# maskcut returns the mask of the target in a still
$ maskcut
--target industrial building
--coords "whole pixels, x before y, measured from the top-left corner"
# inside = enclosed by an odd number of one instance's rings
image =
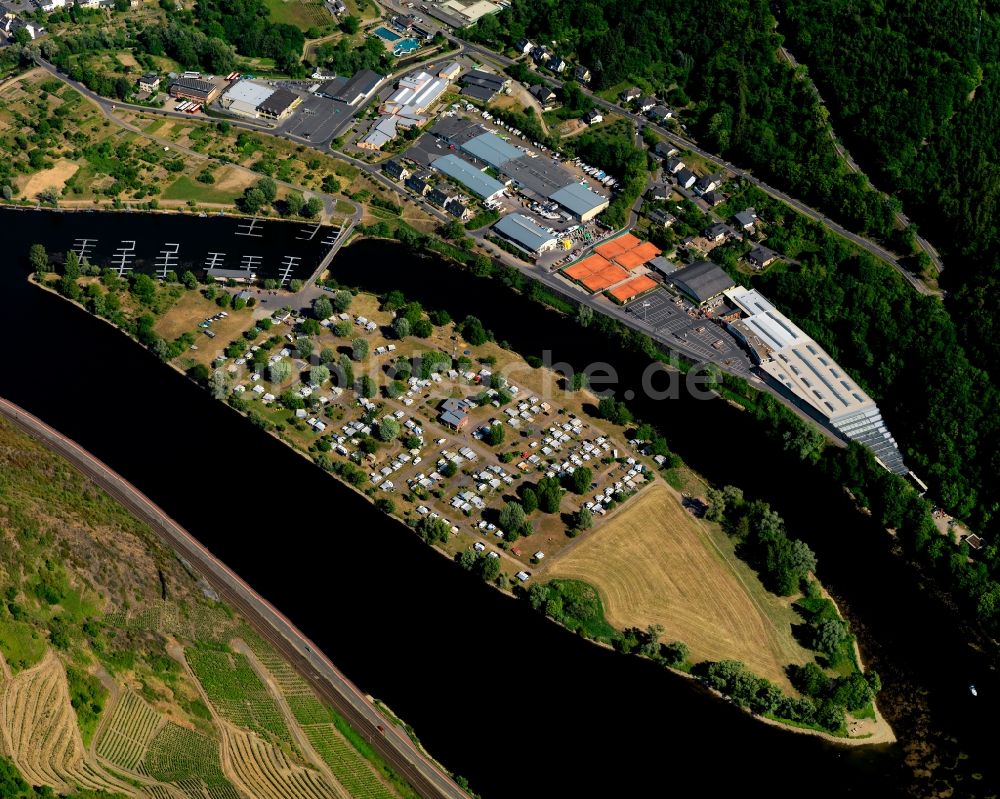
[[[342,77],[335,78],[323,85],[319,91],[320,95],[351,106],[357,106],[372,95],[383,78],[371,70],[363,70],[346,80]]]
[[[195,101],[207,105],[214,101],[219,94],[221,88],[212,82],[199,79],[180,77],[172,81],[168,92],[172,97]]]
[[[478,70],[472,70],[460,79],[463,86],[462,94],[487,102],[493,99],[495,95],[510,86],[510,79],[499,75]]]
[[[468,188],[471,192],[484,201],[492,200],[504,191],[505,187],[501,182],[487,175],[468,162],[453,154],[449,154],[435,160],[432,164],[433,168],[452,178]]]
[[[249,80],[240,80],[227,90],[220,99],[220,105],[225,109],[233,113],[245,116],[255,117],[259,116],[258,106],[275,93],[273,88],[259,84]]]
[[[423,114],[441,97],[448,85],[447,78],[433,77],[424,70],[415,74],[405,76],[399,80],[396,91],[384,102],[381,110],[385,113],[400,113]]]
[[[546,251],[554,249],[557,245],[557,237],[546,230],[524,215],[516,213],[510,213],[494,224],[492,230],[528,253],[537,256]]]
[[[507,162],[525,155],[521,150],[513,146],[494,134],[485,132],[459,145],[463,151],[486,164],[500,171]]]
[[[868,447],[886,469],[897,474],[908,473],[901,454],[874,401],[815,341],[799,328],[759,292],[741,287],[733,287],[724,292],[726,297],[742,314],[740,318],[727,324],[728,328],[748,349],[754,362],[770,381],[795,399],[797,404],[846,439]]]
[[[702,305],[720,296],[727,290],[733,288],[735,284],[731,277],[719,266],[709,261],[701,261],[678,270],[668,275],[667,279],[673,286],[686,295],[696,303]]]
[[[587,187],[578,183],[571,183],[550,194],[549,199],[557,203],[575,216],[582,222],[587,222],[595,217],[609,206],[611,200],[594,192]]]
[[[268,118],[280,120],[286,118],[302,101],[302,97],[291,91],[280,87],[266,99],[259,104],[257,110],[260,115]]]

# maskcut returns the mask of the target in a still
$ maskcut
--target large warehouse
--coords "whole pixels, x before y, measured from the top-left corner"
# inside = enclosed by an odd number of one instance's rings
[[[432,167],[467,187],[471,192],[484,201],[488,201],[494,198],[504,191],[505,186],[497,180],[484,173],[468,162],[452,154],[433,160]]]
[[[594,192],[585,186],[578,183],[571,183],[550,194],[549,199],[557,203],[575,216],[582,222],[587,222],[595,217],[609,206],[611,200]]]
[[[493,230],[522,249],[531,254],[537,256],[546,251],[554,249],[558,243],[556,237],[524,215],[516,213],[511,213],[502,218],[493,226]]]
[[[488,132],[477,136],[459,145],[462,150],[477,159],[499,170],[509,161],[521,157],[524,153],[494,134]]]
[[[241,80],[228,89],[221,97],[220,103],[223,108],[233,113],[251,117],[259,116],[258,106],[274,94],[275,89],[247,80]]]
[[[678,289],[699,305],[704,304],[718,297],[736,284],[720,266],[708,261],[701,261],[678,270],[667,276],[667,280]]]
[[[871,449],[885,468],[897,474],[908,472],[895,441],[886,426],[874,401],[818,344],[757,291],[738,286],[725,291],[725,296],[742,314],[741,318],[728,324],[728,328],[747,348],[762,372],[785,392],[790,394],[814,416],[848,440],[855,441]]]

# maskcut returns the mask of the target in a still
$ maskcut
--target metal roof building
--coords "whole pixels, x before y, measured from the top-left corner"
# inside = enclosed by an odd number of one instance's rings
[[[502,218],[493,226],[493,230],[528,252],[536,255],[554,248],[557,243],[556,237],[524,215],[516,213],[511,213]]]
[[[720,266],[708,261],[702,261],[680,269],[669,275],[668,281],[699,304],[705,303],[721,294],[735,285],[734,281]]]
[[[298,94],[283,88],[279,88],[257,106],[259,114],[276,119],[284,119],[297,106],[301,103],[302,99]]]
[[[872,450],[884,467],[897,474],[905,474],[907,470],[895,441],[888,430],[874,401],[818,344],[757,291],[738,286],[725,291],[726,298],[742,312],[743,318],[729,324],[729,329],[747,346],[762,372],[825,423],[846,438],[862,444]]]
[[[588,188],[578,183],[572,183],[561,188],[549,195],[549,199],[557,203],[579,218],[583,223],[592,219],[609,206],[610,200],[594,192]]]
[[[491,199],[503,191],[505,187],[501,182],[487,175],[468,162],[453,154],[450,154],[437,159],[432,163],[432,167],[463,184],[474,194],[482,199],[487,200]]]
[[[479,160],[499,170],[503,165],[512,160],[520,157],[525,154],[517,148],[509,144],[499,137],[491,133],[483,133],[460,145],[461,149]]]
[[[270,98],[276,92],[273,88],[261,85],[248,80],[240,80],[223,94],[220,100],[222,107],[233,112],[249,116],[258,116],[258,106]]]

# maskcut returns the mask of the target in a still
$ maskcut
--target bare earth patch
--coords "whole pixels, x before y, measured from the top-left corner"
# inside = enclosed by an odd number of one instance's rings
[[[690,515],[670,488],[660,483],[647,488],[637,499],[593,533],[549,562],[543,578],[565,577],[583,580],[597,587],[605,607],[607,620],[617,628],[662,624],[665,641],[680,640],[690,646],[693,661],[731,659],[742,661],[750,670],[790,690],[784,667],[791,662],[804,663],[812,658],[791,636],[794,613],[785,602],[766,593],[752,575],[744,572],[713,545],[704,524]]]
[[[75,163],[61,158],[52,168],[38,172],[28,178],[19,187],[24,197],[33,198],[42,191],[50,190],[60,192],[68,180],[74,176],[80,167]]]

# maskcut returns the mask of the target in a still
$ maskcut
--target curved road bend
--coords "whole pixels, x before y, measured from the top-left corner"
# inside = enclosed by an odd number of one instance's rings
[[[468,795],[436,765],[416,748],[412,741],[374,707],[355,685],[349,681],[315,645],[285,617],[148,498],[104,463],[61,434],[15,404],[0,397],[0,414],[31,436],[63,456],[142,520],[149,524],[161,541],[190,563],[224,599],[247,619],[257,631],[283,654],[324,699],[330,702],[355,730],[365,737],[382,758],[425,799],[468,799]]]

